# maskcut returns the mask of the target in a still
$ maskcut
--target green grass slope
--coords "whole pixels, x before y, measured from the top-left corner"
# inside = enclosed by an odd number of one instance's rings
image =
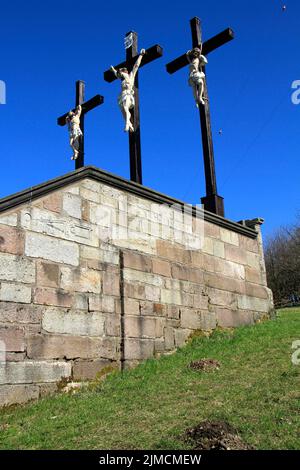
[[[201,337],[195,338],[186,346],[173,355],[147,361],[135,369],[124,373],[113,373],[104,381],[74,395],[58,394],[27,405],[7,408],[0,411],[0,448],[7,449],[188,449],[181,437],[187,428],[196,425],[203,420],[225,420],[237,428],[243,440],[257,449],[300,449],[300,366],[292,363],[292,342],[300,339],[300,309],[280,311],[276,319],[236,330],[215,332],[210,338]],[[190,361],[211,357],[221,363],[221,369],[209,372],[197,372],[188,368]]]

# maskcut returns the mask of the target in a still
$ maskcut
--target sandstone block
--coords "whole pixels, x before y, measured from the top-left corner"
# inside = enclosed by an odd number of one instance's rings
[[[100,371],[104,368],[113,364],[110,360],[97,359],[92,361],[86,360],[85,361],[79,360],[75,360],[73,367],[73,376],[74,380],[91,380],[95,378]]]
[[[124,294],[126,298],[139,299],[144,300],[145,298],[145,287],[146,286],[133,283],[125,282],[124,285]]]
[[[100,294],[101,290],[101,273],[95,270],[86,268],[74,269],[67,267],[61,267],[61,285],[62,289],[73,291],[86,293],[90,292],[93,293]]]
[[[14,281],[24,283],[31,283],[35,282],[35,265],[33,261],[19,256],[4,253],[0,253],[0,280],[9,281]]]
[[[18,255],[22,255],[24,252],[24,236],[22,231],[12,226],[8,226],[0,225],[0,252],[9,253]]]
[[[70,359],[74,359],[78,358],[87,359],[95,358],[99,357],[102,345],[102,339],[98,338],[63,335],[47,335],[44,334],[40,335],[32,335],[27,338],[27,354],[30,359],[61,359],[65,358]]]
[[[19,303],[1,302],[0,300],[0,322],[3,323],[35,324],[39,324],[41,322],[42,312],[42,307],[38,306],[31,305],[27,305]]]
[[[238,308],[245,310],[253,311],[264,312],[268,313],[270,309],[270,301],[268,300],[251,297],[244,295],[239,295],[238,298]]]
[[[206,311],[201,311],[200,314],[200,329],[205,331],[209,331],[215,329],[217,325],[217,321],[215,313]]]
[[[79,196],[69,193],[67,193],[63,195],[63,211],[69,216],[79,219],[81,219],[81,199]]]
[[[26,235],[25,248],[25,255],[35,258],[40,258],[60,263],[69,264],[69,265],[78,266],[79,262],[79,248],[77,244],[70,242],[39,234],[32,233],[28,232]]]
[[[101,313],[91,312],[88,313],[80,311],[66,311],[56,308],[45,308],[42,320],[42,329],[50,333],[90,336],[102,336],[104,333],[104,318]]]
[[[245,274],[246,280],[253,283],[260,284],[262,283],[262,276],[261,271],[251,267],[247,266],[245,268]]]
[[[62,196],[60,192],[55,192],[48,196],[43,200],[43,207],[47,210],[51,211],[52,212],[60,213],[62,208]]]
[[[200,312],[194,309],[184,308],[181,311],[181,327],[184,328],[192,330],[199,329],[200,329],[201,325],[201,323]]]
[[[245,284],[243,281],[232,278],[227,277],[220,274],[217,274],[205,273],[204,277],[206,286],[226,291],[239,293],[244,295],[245,291]]]
[[[5,365],[5,367],[0,367],[0,384],[22,384],[55,382],[60,380],[63,377],[67,377],[71,376],[71,365],[70,363],[54,361],[49,362],[43,361],[25,361],[23,362],[10,362]]]
[[[205,237],[220,238],[220,227],[209,222],[205,221],[204,222],[204,235]]]
[[[58,287],[59,285],[59,266],[55,264],[41,261],[37,261],[37,285],[43,287]]]
[[[175,347],[175,343],[174,328],[170,327],[165,327],[164,331],[165,349],[168,350],[173,350]]]
[[[155,286],[147,285],[145,287],[145,299],[151,301],[155,302],[159,302],[160,300],[160,288]]]
[[[141,271],[146,272],[151,272],[151,268],[152,266],[151,262],[151,258],[145,255],[133,252],[124,252],[124,267],[126,268],[130,268]]]
[[[100,195],[98,191],[91,190],[84,187],[81,187],[80,189],[80,193],[81,197],[89,201],[91,201],[100,204]]]
[[[154,274],[156,274],[167,277],[171,277],[171,266],[169,262],[157,258],[152,260],[152,270]]]
[[[124,320],[125,332],[125,337],[130,338],[128,337],[145,338],[159,338],[163,336],[163,331],[164,323],[163,318],[159,318],[140,316],[135,317],[133,316],[125,316]]]
[[[7,283],[3,283],[2,281],[0,289],[0,301],[14,302],[23,303],[31,303],[31,287],[22,285],[21,284]]]
[[[232,277],[238,280],[245,280],[245,268],[243,265],[222,259],[216,258],[215,261],[215,272],[218,273],[222,274],[225,276]]]
[[[137,300],[129,299],[124,299],[124,306],[125,314],[132,315],[139,315],[140,313],[140,305],[138,301]]]
[[[222,228],[220,230],[220,237],[223,242],[237,246],[239,246],[239,235],[236,233],[226,229]]]
[[[19,404],[24,403],[30,400],[37,399],[39,396],[39,387],[35,385],[0,385],[0,406],[7,406],[13,404]]]
[[[88,308],[90,312],[94,311],[105,312],[112,312],[112,314],[115,310],[115,301],[114,297],[110,297],[106,295],[104,296],[97,295],[93,294],[90,294],[88,300],[89,308]]]
[[[244,265],[247,264],[247,254],[244,249],[241,248],[234,245],[226,244],[225,247],[225,256],[227,260],[240,264]]]
[[[164,289],[162,289],[161,292],[161,302],[164,303],[168,304],[181,305],[182,303],[181,292],[179,291]]]
[[[230,309],[220,308],[216,308],[216,316],[218,325],[222,327],[236,327],[240,326],[254,323],[253,314],[252,312],[244,311],[235,311]]]
[[[71,307],[73,304],[73,297],[71,294],[60,289],[56,289],[36,288],[34,292],[33,302],[36,304],[52,306]]]
[[[6,213],[0,215],[0,224],[2,225],[17,226],[18,219],[17,218],[17,213]]]
[[[130,339],[125,339],[124,350],[126,360],[142,360],[147,359],[153,357],[154,351],[154,341],[149,339],[140,339],[128,338]]]
[[[174,331],[175,335],[175,345],[176,347],[180,347],[184,346],[190,336],[192,332],[193,331],[186,329],[177,329]]]
[[[24,332],[22,328],[21,328],[9,326],[7,327],[0,327],[0,341],[4,342],[5,346],[6,352],[19,352],[24,351],[25,346],[24,343]]]
[[[208,289],[209,302],[210,304],[218,306],[224,306],[228,308],[231,308],[236,309],[237,305],[237,298],[236,294],[222,290],[211,288]]]
[[[158,240],[157,239],[156,244],[157,255],[170,260],[173,261],[184,264],[190,264],[191,262],[191,252],[171,243],[163,240]]]
[[[103,274],[103,293],[109,295],[115,296],[119,296],[120,294],[120,282],[119,269],[113,266],[109,266]]]

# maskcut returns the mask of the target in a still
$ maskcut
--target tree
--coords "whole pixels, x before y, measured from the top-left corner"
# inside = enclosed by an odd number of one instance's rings
[[[296,224],[290,227],[282,227],[272,236],[267,241],[265,251],[265,258],[268,282],[269,286],[273,292],[275,305],[279,305],[290,301],[293,296],[300,298],[300,217],[298,217]]]

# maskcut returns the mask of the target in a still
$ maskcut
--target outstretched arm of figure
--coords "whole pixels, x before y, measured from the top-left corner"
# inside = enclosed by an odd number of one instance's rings
[[[112,72],[113,72],[116,77],[117,78],[118,78],[117,71],[114,67],[115,66],[111,66],[110,68]]]
[[[134,79],[140,66],[144,55],[145,55],[145,49],[141,49],[140,55],[139,56],[135,63],[135,64],[132,70],[132,75]]]
[[[80,105],[78,105],[76,109],[76,113],[80,118],[82,111],[82,106]]]

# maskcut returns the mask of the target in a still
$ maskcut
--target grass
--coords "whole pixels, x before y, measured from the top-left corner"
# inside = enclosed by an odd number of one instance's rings
[[[147,361],[131,371],[113,373],[103,382],[73,395],[58,394],[29,404],[3,409],[0,413],[0,449],[188,449],[182,440],[182,434],[186,429],[206,419],[221,419],[227,421],[239,430],[241,437],[256,449],[300,449],[300,367],[291,363],[292,342],[300,339],[300,309],[281,310],[275,319],[249,327],[243,327],[234,331],[217,331],[210,338],[196,337],[186,346],[173,355]],[[221,368],[217,371],[206,373],[192,371],[186,367],[190,362],[202,358],[212,358],[221,361]]]

